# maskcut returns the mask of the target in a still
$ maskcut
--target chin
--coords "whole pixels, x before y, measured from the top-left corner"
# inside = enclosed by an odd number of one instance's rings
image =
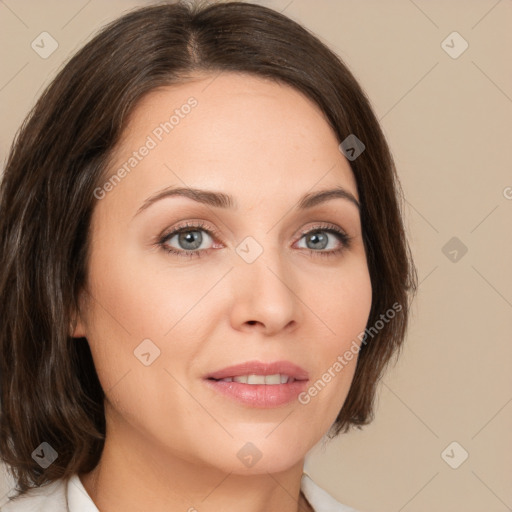
[[[286,439],[275,432],[268,436],[269,429],[257,438],[249,436],[237,437],[224,443],[211,442],[210,451],[201,453],[205,462],[225,472],[240,475],[253,475],[283,472],[302,462],[307,452],[315,443],[311,440],[307,440],[299,436],[300,428],[296,428],[294,436]]]

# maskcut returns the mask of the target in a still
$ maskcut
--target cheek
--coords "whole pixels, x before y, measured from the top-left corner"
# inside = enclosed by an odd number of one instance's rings
[[[163,339],[201,298],[207,285],[202,272],[184,272],[162,264],[161,256],[131,253],[129,249],[123,254],[115,250],[108,251],[103,248],[101,252],[91,259],[90,288],[96,297],[95,309],[98,310],[98,318],[90,322],[92,327],[102,324],[109,330],[113,329],[121,334],[120,339],[130,339],[132,343],[147,338]]]
[[[315,305],[315,313],[324,324],[323,332],[325,333],[323,340],[319,345],[324,353],[331,355],[345,349],[355,339],[359,343],[358,336],[365,328],[369,317],[372,301],[372,285],[366,261],[361,258],[352,258],[340,271],[332,274],[330,278],[324,279],[321,291],[317,291],[311,298],[311,303]]]
[[[110,421],[117,422],[120,415],[131,424],[148,430],[157,439],[163,440],[166,446],[171,446],[178,451],[183,449],[182,457],[188,456],[185,448],[198,443],[194,439],[202,427],[204,431],[212,428],[211,419],[187,391],[190,382],[188,373],[201,349],[208,325],[203,325],[216,301],[210,297],[200,300],[219,278],[217,274],[207,276],[205,272],[182,272],[167,265],[163,266],[148,265],[149,258],[127,252],[122,256],[115,250],[110,251],[103,246],[101,252],[92,256],[90,264],[90,289],[95,297],[87,319],[87,334],[98,376],[108,402],[114,407],[109,407]],[[145,353],[149,353],[149,366],[143,363]],[[173,429],[168,428],[172,420]]]
[[[143,383],[150,387],[163,387],[159,379],[170,379],[162,369],[167,369],[180,378],[199,351],[209,325],[208,320],[213,316],[211,308],[215,306],[217,301],[205,296],[218,279],[218,272],[208,273],[198,269],[185,271],[165,261],[166,255],[144,254],[140,248],[123,245],[113,233],[109,244],[102,243],[99,249],[91,255],[88,287],[93,298],[87,316],[87,336],[99,378],[105,392],[113,387],[129,372],[128,380]],[[143,364],[144,357],[152,363],[148,367]]]
[[[315,306],[314,312],[321,319],[321,325],[316,332],[317,343],[310,356],[317,373],[310,379],[310,386],[298,400],[308,408],[315,409],[318,420],[323,426],[318,430],[327,429],[335,419],[347,396],[354,376],[361,341],[368,321],[372,302],[372,287],[368,269],[364,260],[354,259],[345,267],[343,272],[335,273],[322,293],[315,293],[309,298]]]

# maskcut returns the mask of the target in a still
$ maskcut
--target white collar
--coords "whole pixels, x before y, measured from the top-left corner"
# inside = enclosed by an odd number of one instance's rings
[[[358,512],[358,511],[339,502],[336,499],[315,483],[307,472],[303,471],[301,483],[301,489],[307,499],[315,511],[316,512]]]

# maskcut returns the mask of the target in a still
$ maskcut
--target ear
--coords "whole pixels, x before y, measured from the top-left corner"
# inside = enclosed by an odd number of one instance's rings
[[[85,328],[79,314],[73,314],[69,330],[69,337],[75,338],[86,337],[86,333]]]
[[[69,328],[69,337],[75,338],[86,337],[86,331],[84,323],[81,317],[80,313],[73,308],[71,315],[71,320]],[[80,303],[82,303],[81,298],[83,293],[80,293],[79,296]]]

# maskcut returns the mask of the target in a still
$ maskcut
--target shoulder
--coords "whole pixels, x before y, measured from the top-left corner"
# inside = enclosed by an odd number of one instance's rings
[[[8,499],[16,494],[11,491],[0,503],[0,512],[39,512],[43,511],[62,512],[67,512],[66,491],[66,480],[58,480],[48,484],[44,485],[40,487],[31,489],[23,495],[13,499]]]
[[[22,496],[13,500],[9,501],[7,496],[0,504],[0,512],[99,512],[83,485],[77,473],[66,479],[61,479],[37,488],[32,489]]]
[[[315,512],[360,512],[339,502],[323,489],[316,484],[308,474],[304,472],[302,477],[301,486],[302,491],[313,508]]]

